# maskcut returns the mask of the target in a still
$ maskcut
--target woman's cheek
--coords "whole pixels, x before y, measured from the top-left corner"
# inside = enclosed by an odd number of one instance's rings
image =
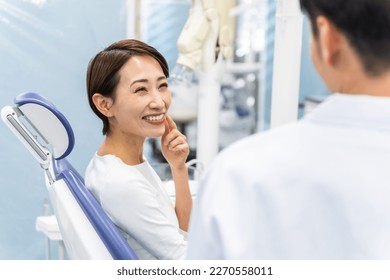
[[[168,91],[167,93],[164,101],[166,106],[166,109],[170,109],[169,108],[171,104],[171,91]]]

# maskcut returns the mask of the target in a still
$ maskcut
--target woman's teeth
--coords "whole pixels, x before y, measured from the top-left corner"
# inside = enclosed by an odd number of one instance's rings
[[[145,116],[144,119],[150,121],[158,121],[163,119],[164,115],[165,114],[160,114],[162,115],[152,116]]]

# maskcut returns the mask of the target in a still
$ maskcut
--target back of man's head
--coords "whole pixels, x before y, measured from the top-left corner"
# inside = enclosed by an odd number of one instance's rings
[[[385,72],[390,70],[390,0],[300,0],[301,8],[309,16],[311,23],[313,35],[316,37],[318,33],[316,22],[317,16],[323,16],[329,19],[346,37],[361,59],[367,74],[371,76],[377,76]]]

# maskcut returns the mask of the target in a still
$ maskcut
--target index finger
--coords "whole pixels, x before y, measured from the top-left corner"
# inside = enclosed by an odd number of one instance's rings
[[[177,128],[176,124],[170,116],[166,115],[167,125],[168,123],[169,128],[173,129],[177,129]]]

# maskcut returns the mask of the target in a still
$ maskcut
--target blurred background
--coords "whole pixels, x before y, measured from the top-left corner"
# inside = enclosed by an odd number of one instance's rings
[[[24,92],[36,92],[52,101],[71,123],[76,137],[75,147],[69,158],[80,174],[84,174],[88,162],[103,140],[100,121],[89,108],[85,87],[85,76],[88,62],[96,53],[115,41],[127,38],[141,39],[155,47],[167,58],[170,68],[174,67],[178,54],[177,41],[189,14],[191,0],[102,0],[98,1],[88,0],[0,0],[0,107],[13,104],[14,96]],[[219,136],[219,150],[243,137],[270,128],[270,110],[271,102],[276,0],[240,0],[236,3],[242,9],[236,9],[236,20],[233,44],[233,55],[224,70],[220,93]],[[47,238],[36,229],[35,224],[37,216],[48,215],[52,210],[49,204],[42,170],[32,157],[5,126],[0,124],[0,259],[47,259]],[[329,94],[314,70],[309,57],[309,42],[310,28],[305,18],[303,27],[301,69],[299,105],[299,117]],[[196,152],[197,122],[195,116],[184,119],[176,118],[179,125],[186,133],[194,158]],[[160,161],[158,143],[152,139],[146,143],[146,156],[152,161]],[[173,92],[176,109],[189,106]],[[51,258],[58,258],[58,242],[51,242]]]

